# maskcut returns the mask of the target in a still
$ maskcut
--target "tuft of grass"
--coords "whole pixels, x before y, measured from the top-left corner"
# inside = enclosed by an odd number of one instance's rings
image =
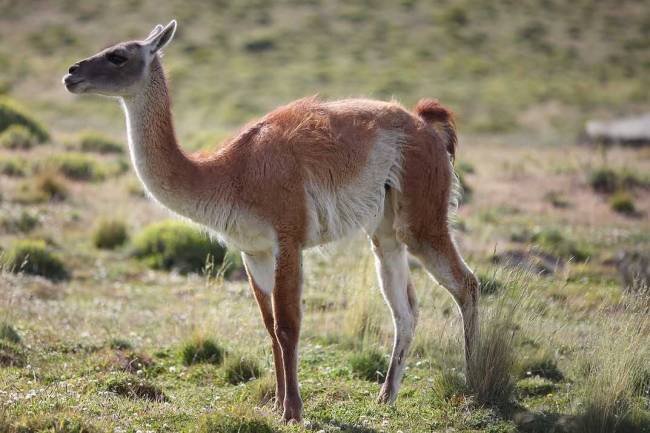
[[[4,266],[8,269],[16,273],[22,272],[27,274],[42,276],[53,281],[60,281],[68,278],[69,274],[60,258],[47,248],[45,242],[41,240],[17,240],[7,251],[4,260]]]
[[[26,357],[24,352],[21,346],[17,343],[2,339],[0,339],[0,366],[9,367],[21,367],[25,365]]]
[[[102,249],[114,249],[124,244],[128,239],[128,234],[126,226],[123,221],[113,220],[104,220],[100,222],[93,235],[93,242],[96,247]]]
[[[118,350],[129,350],[133,349],[133,346],[130,341],[120,338],[113,338],[112,340],[111,338],[109,345],[111,349]]]
[[[27,162],[23,158],[9,157],[0,158],[0,174],[5,175],[11,177],[22,177],[26,175],[27,171],[25,167],[27,166]]]
[[[36,138],[38,142],[44,142],[49,139],[49,135],[45,128],[23,107],[21,106],[15,101],[6,97],[2,97],[0,100],[0,132],[4,131],[14,125],[18,125],[25,128]]]
[[[228,356],[224,365],[224,377],[227,382],[233,385],[235,385],[248,382],[252,380],[260,377],[262,373],[258,363],[255,359],[241,356]]]
[[[646,188],[650,187],[650,178],[626,169],[615,169],[607,167],[602,167],[589,172],[588,182],[594,191],[606,194],[612,194],[619,190],[627,188]]]
[[[30,181],[23,183],[19,188],[14,200],[19,203],[26,204],[40,203],[48,201],[55,202],[62,201],[66,199],[68,195],[68,188],[64,180],[57,173],[48,170],[38,175]]]
[[[383,383],[388,369],[388,363],[385,356],[382,353],[375,349],[366,349],[353,354],[350,358],[349,363],[353,376],[362,379],[379,383]]]
[[[253,386],[252,393],[253,402],[254,401],[261,405],[265,405],[270,402],[275,398],[276,387],[275,378],[270,376],[268,376],[255,381]]]
[[[125,153],[124,152],[123,146],[118,142],[96,131],[85,131],[80,134],[79,141],[79,149],[83,152],[92,152],[104,154],[112,153],[117,154]]]
[[[527,353],[519,359],[517,364],[518,376],[522,378],[532,377],[536,376],[556,382],[564,379],[564,375],[559,368],[552,353],[546,350],[538,350],[531,353]]]
[[[188,366],[199,363],[209,363],[219,365],[223,363],[225,350],[220,346],[214,340],[210,338],[199,336],[195,336],[189,341],[185,343],[181,350],[180,355],[183,363]]]
[[[5,322],[0,322],[0,339],[8,341],[12,343],[17,344],[21,342],[21,338],[17,331],[10,324]]]
[[[249,410],[239,408],[228,412],[222,412],[208,416],[202,419],[199,424],[198,433],[277,433],[278,431],[270,425],[268,421],[258,414]]]
[[[14,216],[8,215],[0,219],[0,226],[9,233],[26,233],[30,232],[40,224],[40,220],[38,216],[23,209],[18,216]]]
[[[29,129],[21,125],[12,125],[0,134],[0,147],[16,150],[16,149],[27,150],[38,144],[38,139],[31,133]]]
[[[139,353],[130,350],[126,351],[120,349],[116,355],[116,365],[123,371],[134,374],[154,366],[154,363],[151,357],[145,354]]]
[[[552,206],[556,208],[561,209],[570,208],[571,204],[568,198],[562,192],[558,191],[549,191],[544,197],[545,200],[552,204]]]
[[[634,199],[631,194],[626,191],[618,191],[611,196],[609,200],[610,207],[615,211],[622,214],[627,215],[634,215],[636,212],[636,208],[634,203]]]
[[[142,260],[150,267],[154,269],[175,270],[181,273],[198,273],[202,271],[206,262],[210,257],[214,262],[214,269],[218,269],[223,262],[226,254],[226,249],[217,243],[212,241],[204,234],[192,227],[179,221],[168,220],[149,225],[138,234],[133,241],[133,255]]]
[[[67,153],[53,156],[47,159],[45,164],[57,171],[67,178],[72,180],[85,181],[99,181],[105,179],[106,172],[97,160],[81,153]]]
[[[618,318],[602,324],[603,328],[595,348],[589,355],[585,378],[578,391],[582,401],[575,425],[577,433],[624,433],[644,432],[650,420],[647,413],[643,411],[643,397],[650,393],[647,362],[650,357],[650,345],[647,337],[650,326],[646,301],[639,298],[632,298]]]
[[[504,287],[504,283],[497,277],[495,268],[494,272],[490,273],[490,274],[482,272],[477,273],[477,277],[479,281],[480,287],[480,293],[483,295],[489,295],[494,294],[505,288]]]
[[[563,232],[556,228],[548,227],[538,229],[532,234],[531,241],[539,245],[542,249],[551,253],[567,259],[573,259],[579,262],[586,261],[592,254],[589,248],[585,245],[565,236]]]
[[[554,392],[558,387],[550,380],[537,376],[534,377],[531,377],[520,380],[516,383],[516,390],[518,395],[524,398],[547,395]]]
[[[439,374],[434,377],[432,388],[434,396],[441,401],[448,401],[458,396],[464,395],[468,393],[468,388],[464,375],[454,369],[443,369]]]
[[[168,401],[168,397],[163,392],[160,388],[144,380],[138,379],[132,376],[122,377],[124,376],[119,376],[111,379],[106,384],[106,390],[121,396],[136,399],[142,399],[151,401],[162,402]]]

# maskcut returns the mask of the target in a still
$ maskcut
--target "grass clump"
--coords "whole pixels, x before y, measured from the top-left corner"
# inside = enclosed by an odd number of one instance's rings
[[[520,378],[535,377],[535,376],[557,382],[564,379],[564,375],[558,367],[553,355],[549,351],[539,350],[537,351],[526,355],[519,360],[517,365],[518,375]]]
[[[26,204],[40,203],[49,201],[54,202],[64,201],[68,196],[68,188],[65,182],[58,173],[51,171],[47,171],[40,174],[33,179],[22,184],[19,188],[14,200],[19,203]]]
[[[111,153],[120,154],[124,152],[123,147],[120,143],[100,133],[93,131],[84,131],[79,138],[79,149],[84,152],[92,152],[105,154]]]
[[[110,340],[109,345],[111,349],[116,350],[132,350],[133,346],[130,341],[120,338],[114,338]]]
[[[198,433],[278,433],[278,431],[269,424],[267,420],[260,415],[249,410],[241,409],[223,412],[208,416],[202,419],[199,424]]]
[[[445,369],[435,376],[432,386],[434,396],[439,400],[444,401],[448,401],[458,396],[467,394],[468,390],[465,377],[459,372],[454,369]]]
[[[257,361],[254,359],[241,356],[229,356],[226,360],[224,367],[224,377],[227,382],[233,385],[249,382],[249,381],[260,377],[262,372]]]
[[[206,337],[196,336],[182,347],[180,355],[183,363],[187,366],[200,363],[209,363],[217,365],[221,365],[224,359],[225,350],[212,339]]]
[[[28,233],[35,229],[40,223],[38,215],[22,210],[19,215],[9,215],[0,219],[0,226],[9,233]]]
[[[0,366],[7,367],[21,367],[25,365],[26,356],[22,348],[19,343],[15,343],[11,341],[0,339]]]
[[[0,147],[14,150],[19,149],[25,150],[30,149],[38,143],[38,139],[25,127],[21,125],[12,125],[0,134]]]
[[[137,379],[132,376],[124,377],[120,376],[115,378],[110,379],[106,385],[106,390],[121,396],[136,399],[142,399],[152,401],[161,402],[168,401],[167,397],[160,388],[146,381]]]
[[[13,125],[18,125],[27,129],[31,135],[35,137],[38,142],[44,142],[49,139],[49,135],[45,128],[24,108],[11,99],[4,97],[0,98],[0,132],[5,131]]]
[[[25,168],[27,164],[23,158],[2,158],[0,161],[0,174],[11,177],[22,177],[26,175],[27,171]]]
[[[25,417],[9,422],[2,423],[4,419],[0,418],[0,432],[5,433],[98,433],[102,432],[92,425],[88,424],[75,416],[70,414],[51,416],[35,416]]]
[[[128,234],[126,226],[123,222],[116,220],[104,220],[100,222],[93,235],[93,242],[96,247],[102,249],[114,249],[124,244],[128,239]]]
[[[625,191],[618,191],[610,197],[609,202],[611,208],[615,211],[622,214],[627,215],[632,215],[636,213],[636,209],[633,198],[631,194]]]
[[[0,325],[0,339],[3,340],[8,341],[12,343],[17,344],[21,342],[21,338],[17,331],[9,324],[3,321]]]
[[[352,355],[349,361],[349,363],[353,376],[361,379],[381,383],[384,381],[388,367],[388,362],[382,353],[375,349],[366,349]]]
[[[69,274],[60,258],[48,249],[44,241],[40,240],[17,240],[7,251],[4,260],[5,267],[15,273],[21,272],[26,274],[42,276],[53,281],[60,281],[68,278]]]
[[[606,194],[611,194],[622,189],[629,188],[646,188],[650,187],[650,178],[626,169],[615,169],[607,167],[602,167],[592,171],[589,175],[588,182],[594,191]]]
[[[567,259],[573,259],[579,262],[585,261],[591,256],[591,252],[587,246],[565,236],[563,232],[558,229],[545,227],[537,230],[531,237],[531,241],[539,245],[542,249],[551,253]]]
[[[518,381],[516,385],[517,394],[520,396],[525,398],[530,397],[547,395],[554,392],[558,387],[550,380],[536,376],[523,379]]]
[[[210,258],[214,261],[216,270],[223,263],[226,253],[226,249],[217,243],[210,240],[207,236],[196,229],[184,223],[177,221],[169,220],[150,225],[137,235],[133,242],[133,255],[142,260],[150,267],[154,269],[175,270],[181,273],[198,273],[202,271],[206,263]]]
[[[72,180],[85,181],[99,181],[104,179],[106,175],[105,171],[95,159],[83,154],[75,153],[67,153],[53,156],[46,161],[46,165],[50,166],[67,178]]]

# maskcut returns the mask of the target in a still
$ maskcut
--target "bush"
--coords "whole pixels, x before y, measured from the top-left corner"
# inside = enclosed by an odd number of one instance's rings
[[[81,134],[79,140],[79,149],[84,152],[93,152],[105,154],[108,153],[124,153],[123,146],[118,142],[97,132],[91,131],[86,131]]]
[[[105,178],[106,172],[95,159],[79,153],[67,153],[53,156],[46,161],[46,165],[52,167],[66,177],[73,180],[88,181],[98,181]]]
[[[383,354],[376,350],[372,349],[373,350],[365,350],[354,354],[350,359],[350,365],[353,375],[358,378],[379,383],[383,383],[388,369],[388,363]]]
[[[30,149],[35,146],[38,142],[37,138],[25,127],[21,125],[12,125],[0,134],[0,146],[9,149],[21,149],[25,150]]]
[[[34,201],[62,201],[66,199],[68,195],[68,189],[65,182],[58,174],[50,172],[45,172],[40,174],[36,177],[31,185],[26,187],[23,192],[25,194]]]
[[[249,358],[238,356],[232,356],[228,357],[224,366],[224,377],[227,382],[233,385],[244,383],[257,378],[261,377],[261,370],[256,360]]]
[[[219,365],[223,362],[225,350],[218,345],[213,339],[197,336],[185,344],[181,350],[181,359],[185,365],[191,365],[199,363],[209,363]]]
[[[4,259],[5,265],[8,269],[16,273],[21,272],[32,275],[39,275],[54,281],[58,281],[68,278],[68,273],[64,266],[63,262],[54,254],[47,249],[44,241],[30,240],[18,240],[9,248]]]
[[[278,433],[262,416],[251,411],[238,410],[227,413],[222,412],[208,416],[202,419],[199,425],[198,432],[201,433]]]
[[[24,127],[36,138],[38,142],[44,142],[49,139],[49,135],[42,125],[29,114],[23,107],[19,106],[16,102],[5,97],[1,97],[0,100],[0,132],[4,131],[12,125],[20,125]]]
[[[137,379],[132,376],[126,377],[119,377],[111,379],[106,385],[106,390],[114,393],[118,395],[134,399],[142,399],[160,402],[168,401],[167,397],[160,388],[146,381]]]
[[[142,260],[151,268],[168,270],[174,269],[181,273],[199,272],[203,270],[209,257],[213,258],[216,270],[223,263],[226,252],[225,248],[214,242],[198,230],[182,222],[170,220],[149,225],[133,241],[133,255]]]
[[[96,247],[102,249],[113,249],[124,244],[127,241],[128,237],[126,226],[123,222],[115,220],[105,220],[100,222],[93,235],[93,242]]]
[[[619,179],[617,174],[614,170],[607,168],[600,168],[591,172],[589,176],[589,183],[594,191],[602,193],[611,193],[615,191],[619,186]]]
[[[632,195],[627,192],[623,191],[619,191],[610,197],[609,203],[612,209],[617,212],[623,214],[628,215],[632,215],[636,213],[636,209]]]
[[[27,165],[25,160],[21,158],[2,158],[0,161],[0,174],[12,177],[23,177],[26,173],[25,167]]]
[[[8,341],[12,343],[16,344],[20,343],[21,339],[20,335],[17,332],[11,325],[3,321],[0,325],[0,339]]]

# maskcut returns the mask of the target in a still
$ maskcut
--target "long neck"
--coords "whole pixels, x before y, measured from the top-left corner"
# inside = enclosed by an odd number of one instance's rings
[[[174,130],[168,89],[162,66],[157,58],[153,60],[146,85],[135,95],[123,98],[122,103],[126,115],[129,146],[131,156],[137,175],[154,198],[172,210],[186,216],[192,211],[192,199],[199,191],[202,176],[200,166],[179,148]]]

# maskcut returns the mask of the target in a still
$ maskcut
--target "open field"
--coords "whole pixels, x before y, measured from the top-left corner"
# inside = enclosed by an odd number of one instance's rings
[[[0,256],[0,433],[145,432],[257,433],[274,432],[510,432],[625,433],[650,432],[650,326],[647,281],[628,281],[627,257],[650,255],[650,148],[598,148],[575,145],[585,119],[650,111],[649,8],[642,2],[468,2],[368,1],[356,2],[294,1],[196,2],[192,8],[179,1],[144,1],[0,2]],[[412,270],[419,302],[419,324],[400,395],[394,407],[375,403],[392,342],[392,320],[378,290],[372,255],[363,236],[306,254],[300,370],[306,425],[281,425],[272,405],[273,365],[269,340],[236,255],[174,225],[145,229],[172,216],[145,196],[131,168],[124,136],[124,118],[114,100],[68,95],[59,82],[68,65],[123,37],[143,37],[154,24],[172,17],[179,19],[180,31],[163,58],[171,81],[180,143],[191,149],[210,149],[248,120],[292,99],[318,92],[324,99],[360,95],[398,99],[410,106],[420,97],[437,97],[456,111],[461,135],[457,170],[466,188],[455,224],[459,249],[480,278],[484,340],[499,362],[484,362],[507,380],[487,398],[465,382],[459,316],[451,297],[413,261]],[[166,246],[171,253],[146,249],[152,244]]]

